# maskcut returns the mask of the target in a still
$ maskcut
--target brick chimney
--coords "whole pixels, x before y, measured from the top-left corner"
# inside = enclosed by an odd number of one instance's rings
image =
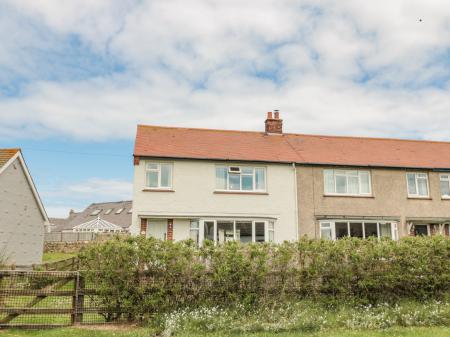
[[[267,118],[265,121],[265,132],[268,134],[282,134],[282,119],[279,118],[279,111],[275,109],[273,115],[272,112],[267,112]]]

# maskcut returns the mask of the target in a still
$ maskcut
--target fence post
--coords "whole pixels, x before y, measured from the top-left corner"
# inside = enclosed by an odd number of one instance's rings
[[[71,322],[72,320],[72,325],[78,324],[82,323],[83,319],[84,305],[84,293],[85,283],[84,276],[77,272],[75,280],[73,301],[72,306],[73,312]]]

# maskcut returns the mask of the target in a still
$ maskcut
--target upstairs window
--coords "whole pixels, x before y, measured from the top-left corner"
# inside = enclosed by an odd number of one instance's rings
[[[408,173],[406,174],[407,178],[407,182],[408,196],[411,197],[417,197],[419,198],[428,197],[429,195],[428,181],[428,177],[427,173]]]
[[[235,191],[266,192],[266,169],[262,167],[234,166],[216,166],[216,190]]]
[[[172,165],[167,163],[155,163],[151,162],[146,164],[146,188],[163,189],[168,189],[172,187]]]
[[[441,196],[444,198],[450,198],[450,174],[441,174],[440,177],[440,182]]]
[[[332,195],[371,195],[371,184],[370,173],[369,171],[351,170],[343,170],[326,169],[324,172],[324,190],[325,194]]]

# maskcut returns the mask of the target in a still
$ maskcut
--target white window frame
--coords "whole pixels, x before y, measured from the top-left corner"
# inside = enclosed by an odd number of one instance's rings
[[[222,221],[227,222],[233,222],[233,239],[235,242],[237,237],[236,232],[236,222],[252,222],[252,243],[256,243],[256,223],[264,223],[264,242],[269,242],[269,231],[273,232],[275,238],[275,220],[253,219],[227,219],[229,218],[217,219],[206,218],[199,220],[199,242],[201,246],[205,239],[204,226],[205,222],[212,222],[214,226],[213,229],[213,240],[215,245],[219,244],[218,243],[217,230],[217,223]],[[274,224],[273,229],[269,229],[269,223],[271,220]]]
[[[426,199],[430,197],[430,190],[428,173],[424,172],[406,172],[405,179],[406,177],[407,190],[407,194],[409,198],[422,198]],[[418,178],[419,175],[424,175],[426,178],[427,191],[427,195],[419,195],[418,180],[422,178]],[[415,180],[415,190],[416,190],[415,194],[410,194],[408,176],[410,174],[414,174]]]
[[[371,170],[357,170],[335,169],[323,169],[324,195],[335,196],[372,196],[372,191]],[[334,192],[327,192],[326,189],[325,175],[325,171],[332,171],[333,175],[334,188]],[[350,176],[355,176],[355,172],[358,178],[358,187],[359,193],[348,193],[349,179]],[[337,192],[337,181],[336,176],[346,176],[346,193],[341,193]],[[368,174],[368,180],[369,192],[365,193],[361,191],[361,174]]]
[[[154,189],[169,190],[173,188],[173,163],[165,162],[160,162],[146,161],[145,166],[145,189]],[[170,166],[170,182],[169,186],[161,186],[161,165],[165,165]],[[148,178],[148,172],[157,172],[158,174],[158,186],[156,187],[150,187],[149,181]],[[151,169],[150,170],[149,165],[157,165],[157,169]]]
[[[322,238],[322,229],[330,229],[331,227],[331,232],[332,240],[336,240],[336,222],[347,223],[347,236],[350,237],[350,223],[361,223],[362,225],[363,238],[366,239],[365,230],[365,223],[377,223],[377,238],[381,240],[381,234],[380,225],[383,224],[390,223],[391,227],[391,239],[397,242],[398,238],[398,223],[395,221],[373,220],[362,220],[354,219],[350,220],[342,219],[335,219],[331,220],[323,220],[319,221],[319,237]],[[324,226],[328,224],[330,226]]]
[[[440,176],[440,185],[442,181],[443,182],[447,182],[447,183],[449,186],[450,189],[450,173],[441,173]],[[440,191],[442,199],[450,199],[450,195],[446,195],[442,194],[442,191],[440,186]]]
[[[216,174],[215,179],[215,191],[224,192],[247,193],[263,193],[267,192],[267,167],[263,166],[252,166],[244,165],[246,166],[234,165],[216,165],[215,170]],[[229,171],[230,167],[236,167],[240,169],[240,173],[238,173],[240,177],[240,189],[230,189],[230,175]],[[227,173],[226,180],[226,189],[221,189],[217,188],[217,168],[226,168]],[[264,172],[264,189],[256,189],[256,170],[261,168]],[[253,185],[251,190],[246,190],[242,189],[242,176],[249,176],[250,174],[253,178]],[[242,173],[244,169],[252,169],[252,174]]]

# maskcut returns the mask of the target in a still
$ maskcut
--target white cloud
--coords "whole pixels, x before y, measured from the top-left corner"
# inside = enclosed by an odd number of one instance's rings
[[[234,1],[216,2],[201,0],[186,2],[181,0],[163,1],[39,1],[10,0],[6,7],[12,14],[0,23],[15,34],[0,36],[0,60],[5,60],[4,67],[31,79],[19,97],[0,98],[0,137],[39,137],[64,134],[81,139],[133,138],[136,123],[261,130],[265,111],[276,107],[282,111],[287,131],[291,132],[415,137],[449,139],[447,128],[450,123],[450,92],[447,83],[450,62],[446,53],[450,46],[450,8],[445,1],[390,1],[364,2],[354,0],[338,1]],[[124,65],[126,71],[115,74],[98,74],[89,78],[56,80],[35,74],[41,62],[33,51],[42,43],[43,50],[58,50],[58,44],[68,35],[78,36],[92,54],[101,57],[113,57]],[[23,27],[17,23],[19,19],[29,24]],[[42,32],[51,32],[47,40]]]

